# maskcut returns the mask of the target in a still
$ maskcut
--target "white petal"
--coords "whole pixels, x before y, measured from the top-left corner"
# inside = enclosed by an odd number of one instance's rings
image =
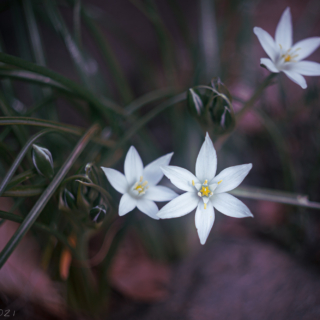
[[[289,70],[283,70],[283,71],[291,80],[299,85],[304,89],[308,88],[305,80],[303,76],[296,72]]]
[[[149,164],[144,168],[143,175],[144,180],[147,180],[149,185],[155,185],[161,180],[163,176],[163,171],[159,168],[161,167],[169,165],[170,161],[172,157],[173,153],[171,153],[157,159]]]
[[[206,241],[211,230],[215,219],[215,215],[213,207],[209,202],[209,204],[205,210],[204,208],[204,204],[200,201],[197,208],[195,216],[195,223],[198,233],[200,239],[200,243],[203,245]]]
[[[117,190],[120,193],[124,194],[128,189],[128,184],[126,179],[124,175],[120,172],[111,168],[109,168],[101,167],[106,176],[113,188]]]
[[[159,218],[157,215],[157,214],[159,210],[157,206],[153,201],[146,199],[143,196],[142,198],[137,200],[137,206],[140,211],[144,213],[150,217],[154,219],[159,220]]]
[[[141,159],[135,147],[131,146],[126,156],[125,162],[124,165],[124,172],[129,185],[130,186],[131,186],[138,181],[143,174],[143,164]]]
[[[239,165],[230,167],[225,169],[218,174],[210,183],[219,183],[218,185],[214,191],[215,194],[226,192],[232,190],[238,186],[244,179],[252,168],[252,164],[246,164],[242,165]]]
[[[169,201],[177,197],[179,195],[171,189],[164,186],[150,186],[146,191],[145,195],[143,196],[145,199],[149,199],[149,200],[161,202],[164,201]]]
[[[133,210],[136,207],[137,203],[136,199],[132,197],[127,193],[125,193],[121,198],[119,205],[119,216],[122,216]]]
[[[244,203],[233,196],[227,193],[222,193],[220,194],[214,194],[211,198],[210,200],[214,207],[222,213],[228,216],[238,218],[249,217],[253,217],[253,216],[249,209]]]
[[[300,62],[292,63],[292,65],[291,70],[298,73],[302,75],[309,76],[320,76],[320,64],[316,62],[306,61],[298,61]]]
[[[206,179],[209,181],[214,178],[216,172],[217,164],[217,156],[211,139],[210,138],[208,133],[207,132],[205,140],[200,150],[197,158],[195,171],[196,175],[200,182],[201,183],[203,183]]]
[[[279,54],[280,48],[279,46],[277,47],[273,39],[268,32],[259,27],[254,27],[253,31],[256,34],[261,45],[272,61],[275,61],[277,58]]]
[[[175,218],[183,216],[195,209],[198,204],[200,199],[196,194],[195,192],[187,192],[183,194],[174,199],[164,206],[158,213],[158,217],[162,219],[173,218]]]
[[[275,35],[275,39],[276,45],[281,45],[283,50],[286,51],[292,46],[292,25],[290,8],[288,6],[283,13],[280,19],[276,29]]]
[[[192,181],[196,182],[194,183],[199,183],[198,179],[189,171],[183,168],[175,166],[167,166],[165,167],[161,167],[162,171],[173,184],[180,189],[186,191],[194,191],[195,187],[192,185]]]
[[[274,73],[278,73],[279,71],[275,65],[270,59],[266,58],[261,58],[260,61],[260,65],[264,65],[269,71]]]
[[[296,61],[299,61],[307,57],[313,53],[320,45],[320,37],[312,37],[300,41],[295,44],[294,45],[291,50],[290,52],[295,52],[293,53],[298,55],[298,56],[294,58]]]

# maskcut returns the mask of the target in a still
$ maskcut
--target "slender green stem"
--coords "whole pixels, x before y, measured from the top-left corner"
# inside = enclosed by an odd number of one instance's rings
[[[41,223],[35,222],[33,225],[33,227],[39,230],[43,231],[52,235],[56,237],[57,241],[58,240],[67,247],[68,247],[74,256],[77,257],[77,254],[73,247],[70,245],[66,237],[65,237],[57,231]],[[24,218],[15,214],[9,213],[10,212],[5,212],[0,210],[0,218],[2,219],[9,220],[14,222],[21,223],[24,221]]]
[[[81,153],[95,134],[100,129],[98,125],[93,125],[85,134],[80,140],[63,165],[50,184],[40,197],[26,217],[23,222],[1,252],[0,255],[0,268],[2,267],[28,230],[29,230],[36,220],[58,187]]]
[[[19,165],[23,159],[27,152],[31,146],[37,139],[45,134],[52,132],[54,130],[43,130],[31,137],[24,146],[16,158],[6,175],[3,179],[0,186],[0,196],[2,195],[11,179],[16,171]]]
[[[23,198],[37,196],[41,194],[45,189],[46,186],[15,186],[17,187],[13,187],[10,189],[5,191],[2,195],[2,197],[25,197]]]
[[[129,115],[136,111],[147,104],[168,96],[172,95],[174,89],[170,88],[166,88],[164,89],[159,89],[146,94],[133,101],[128,105],[125,108],[126,113]]]
[[[320,203],[309,201],[307,196],[305,195],[294,194],[275,190],[271,190],[253,187],[239,187],[229,192],[233,195],[250,199],[261,200],[269,201],[298,206],[312,209],[316,209],[320,210]]]
[[[147,114],[135,123],[135,125],[128,130],[124,136],[114,147],[110,153],[111,154],[112,154],[125,143],[139,130],[160,113],[169,107],[175,104],[185,100],[187,96],[186,92],[184,92],[180,94],[175,96],[159,105],[153,109]],[[101,158],[100,163],[102,163],[107,160],[108,157],[106,157],[102,159]]]
[[[270,85],[277,74],[276,73],[272,73],[267,77],[266,77],[262,83],[258,87],[253,94],[250,99],[246,102],[245,103],[240,111],[236,114],[237,118],[237,120],[239,120],[253,107],[255,103],[258,99],[263,91]]]
[[[71,133],[75,135],[80,136],[85,132],[85,129],[75,126],[64,124],[57,122],[39,119],[35,118],[23,117],[0,117],[0,126],[5,125],[26,125],[43,127],[52,129],[68,133]],[[93,140],[96,143],[106,147],[111,147],[115,145],[115,142],[98,137],[94,137]]]

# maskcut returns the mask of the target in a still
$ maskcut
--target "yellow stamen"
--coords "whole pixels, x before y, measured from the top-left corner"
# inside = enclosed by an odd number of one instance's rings
[[[217,184],[219,185],[223,180],[220,180]]]
[[[143,176],[140,176],[140,182],[144,181],[143,180]]]
[[[193,179],[192,181],[192,185],[195,186],[195,183]]]
[[[208,181],[209,180],[205,180],[204,185],[207,185]]]
[[[145,181],[142,185],[142,187],[145,187],[148,183],[148,181]]]
[[[290,62],[292,57],[290,56],[292,55],[287,55],[284,60],[286,62]]]
[[[204,209],[208,208],[207,207],[207,204],[205,202],[204,204]]]

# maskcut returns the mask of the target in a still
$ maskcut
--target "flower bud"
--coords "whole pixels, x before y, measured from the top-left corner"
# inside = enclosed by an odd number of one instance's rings
[[[71,209],[75,208],[76,206],[76,201],[75,197],[69,190],[65,188],[63,192],[63,199],[65,206],[70,208]]]
[[[194,115],[200,116],[203,111],[203,103],[200,97],[200,96],[194,89],[190,88],[188,91],[187,98],[188,107],[191,114]]]
[[[52,156],[50,151],[47,149],[39,146],[33,143],[32,148],[33,146],[32,155],[33,163],[36,169],[39,174],[44,176],[47,178],[52,178],[54,173],[53,162]]]
[[[107,213],[107,211],[106,207],[102,204],[95,207],[90,210],[89,215],[92,221],[98,223],[102,222],[105,217]]]

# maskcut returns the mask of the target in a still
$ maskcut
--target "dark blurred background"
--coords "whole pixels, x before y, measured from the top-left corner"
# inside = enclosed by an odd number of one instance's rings
[[[194,223],[194,213],[169,221],[152,221],[138,212],[130,212],[134,220],[110,266],[110,287],[105,319],[320,319],[320,220],[319,211],[269,202],[243,199],[254,215],[254,219],[233,219],[216,212],[216,220],[205,246],[200,246]],[[54,1],[85,56],[86,85],[98,96],[102,94],[123,106],[149,92],[160,89],[168,92],[168,96],[181,93],[196,85],[209,83],[213,77],[219,77],[232,95],[235,113],[240,110],[243,102],[249,99],[257,86],[270,72],[259,66],[260,58],[266,55],[253,32],[255,26],[262,27],[273,36],[281,14],[287,6],[291,7],[294,42],[310,37],[320,36],[320,4],[319,0],[301,1],[206,0],[88,1]],[[309,196],[310,200],[320,202],[319,188],[320,164],[320,119],[319,77],[306,77],[308,88],[304,90],[280,73],[273,85],[265,90],[253,109],[243,117],[232,134],[221,144],[220,135],[214,135],[200,119],[190,113],[185,102],[168,109],[151,120],[140,135],[134,135],[119,152],[100,165],[110,166],[122,171],[124,157],[131,143],[136,146],[145,164],[168,152],[176,152],[171,163],[194,171],[195,160],[207,129],[217,143],[218,159],[218,172],[227,167],[244,163],[253,163],[253,168],[243,184],[250,186],[278,190]],[[33,261],[23,270],[15,270],[20,263],[19,254],[6,270],[0,272],[1,308],[19,310],[17,317],[23,319],[78,318],[79,314],[65,307],[63,284],[57,281],[53,283],[37,263],[38,243],[28,240],[37,253],[30,253]],[[83,80],[74,66],[75,55],[70,54],[66,41],[45,8],[46,1],[32,1],[44,49],[47,67],[79,83]],[[33,62],[34,54],[30,48],[24,1],[2,1],[0,3],[0,50]],[[94,118],[88,118],[85,107],[83,113],[65,98],[57,97],[55,106],[56,114],[49,107],[39,112],[38,117],[88,128]],[[39,98],[29,82],[13,81],[12,86],[15,98],[11,104],[16,114],[24,115]],[[98,25],[108,48],[100,48],[87,25],[81,20],[81,37],[77,39],[75,15],[77,3],[85,7],[87,13]],[[1,249],[15,227],[8,222],[0,226]],[[154,102],[136,111],[136,119],[142,117],[159,104]],[[104,237],[100,234],[90,243],[92,252],[97,253]],[[5,141],[15,153],[20,148],[10,137]],[[59,157],[65,146],[54,145],[53,156]],[[320,62],[319,49],[306,60]],[[7,198],[1,198],[1,210],[12,205]],[[111,131],[112,138],[121,137],[121,131]],[[111,128],[113,119],[102,123],[103,127]],[[107,185],[115,200],[120,197]],[[34,289],[27,293],[25,289],[31,282]],[[6,84],[2,81],[2,94],[6,95]],[[126,88],[118,85],[125,78]],[[1,176],[5,175],[5,166],[1,166]],[[47,292],[44,299],[38,292]],[[170,184],[164,178],[163,184]]]

